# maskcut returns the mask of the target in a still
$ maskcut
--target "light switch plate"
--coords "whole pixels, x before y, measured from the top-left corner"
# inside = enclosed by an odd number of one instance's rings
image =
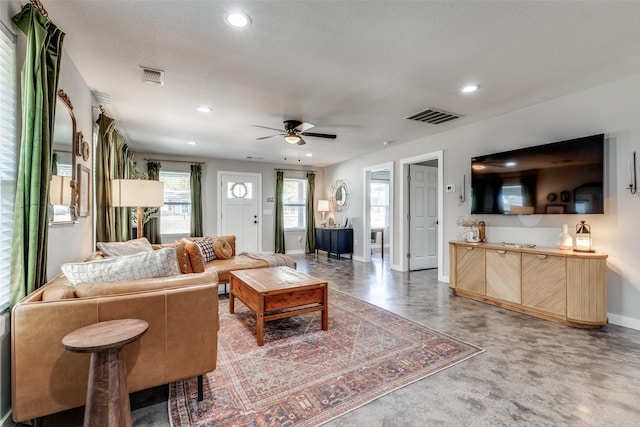
[[[455,186],[456,185],[450,184],[446,186],[446,192],[450,193],[451,192],[455,192]]]

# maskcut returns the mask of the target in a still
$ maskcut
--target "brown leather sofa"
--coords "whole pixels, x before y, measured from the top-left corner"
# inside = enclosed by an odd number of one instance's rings
[[[150,324],[147,333],[124,348],[128,377],[129,390],[133,392],[183,379],[199,376],[216,369],[218,321],[218,278],[214,271],[163,278],[133,280],[85,287],[80,298],[62,273],[18,303],[12,308],[12,417],[19,422],[84,405],[89,369],[90,355],[65,351],[61,344],[62,338],[71,331],[96,322],[124,318],[144,319]]]

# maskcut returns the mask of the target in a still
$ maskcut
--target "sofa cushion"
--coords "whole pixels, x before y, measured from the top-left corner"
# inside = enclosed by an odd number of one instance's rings
[[[98,242],[97,247],[106,257],[123,256],[135,254],[143,252],[150,252],[153,250],[151,245],[146,238],[142,237],[142,238],[121,242]]]
[[[172,243],[153,245],[151,246],[155,249],[168,248],[175,248],[176,250],[177,261],[182,274],[186,274],[193,273],[188,253],[186,249],[186,244],[184,240],[179,240]]]
[[[200,273],[205,271],[205,265],[201,251],[196,243],[190,240],[184,239],[183,238],[183,242],[185,242],[185,247],[187,252],[189,256],[191,267],[194,273]]]
[[[103,260],[77,263],[62,264],[62,270],[72,284],[76,285],[81,282],[110,282],[180,275],[175,248],[164,248],[159,250],[124,256],[107,258]]]
[[[195,239],[193,240],[200,250],[201,254],[202,254],[203,260],[206,263],[216,259],[216,254],[213,247],[213,239],[210,237],[204,237],[200,239]]]
[[[72,285],[65,281],[56,281],[45,286],[42,296],[42,301],[50,301],[66,299],[75,298],[76,296],[75,289]]]
[[[216,255],[216,257],[223,260],[231,258],[233,255],[233,251],[231,246],[227,240],[223,238],[218,237],[213,240],[213,249]]]
[[[218,279],[216,273],[212,271],[198,274],[185,274],[159,280],[153,278],[115,282],[105,282],[97,283],[81,282],[75,286],[75,294],[80,298],[92,297],[110,295],[165,289],[187,286],[197,285],[205,283],[217,283]]]

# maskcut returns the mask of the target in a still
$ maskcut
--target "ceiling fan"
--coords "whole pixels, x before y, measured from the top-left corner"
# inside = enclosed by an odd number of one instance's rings
[[[252,125],[256,127],[278,131],[279,133],[263,137],[255,138],[259,140],[267,139],[279,135],[283,135],[286,142],[293,145],[302,145],[307,144],[301,136],[315,137],[331,139],[336,139],[336,135],[332,134],[328,134],[311,132],[306,132],[310,129],[314,127],[314,125],[308,123],[304,123],[298,120],[285,120],[283,123],[284,127],[284,131],[282,130],[264,126]]]

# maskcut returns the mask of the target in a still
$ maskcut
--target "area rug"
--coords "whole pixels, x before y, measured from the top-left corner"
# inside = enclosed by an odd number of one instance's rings
[[[265,323],[264,347],[257,346],[255,316],[236,298],[236,314],[229,314],[228,299],[220,300],[220,324],[217,369],[204,376],[204,401],[197,401],[197,383],[195,378],[170,384],[169,411],[171,425],[175,427],[198,426],[315,426],[335,418],[393,391],[465,360],[484,351],[477,347],[335,290],[329,290],[329,331],[322,331],[320,311]]]

